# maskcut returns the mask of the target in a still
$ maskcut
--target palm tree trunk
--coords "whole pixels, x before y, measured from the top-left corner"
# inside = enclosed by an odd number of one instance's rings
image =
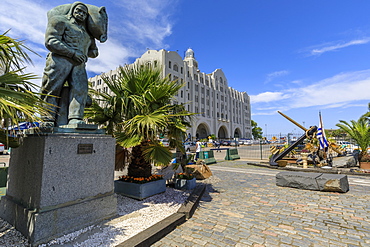
[[[150,163],[151,162],[146,161],[143,156],[142,148],[145,144],[146,143],[141,143],[141,144],[132,148],[131,156],[131,160],[128,167],[128,176],[137,177],[150,177],[152,174],[152,167]]]

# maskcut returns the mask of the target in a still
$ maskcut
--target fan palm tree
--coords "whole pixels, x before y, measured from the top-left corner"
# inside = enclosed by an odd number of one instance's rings
[[[362,157],[366,157],[367,153],[367,149],[370,144],[370,122],[368,117],[367,119],[366,114],[362,116],[357,120],[358,121],[352,120],[348,122],[341,120],[339,121],[341,122],[335,125],[344,131],[354,139],[357,143],[361,149],[361,150],[359,157],[360,161]]]
[[[163,164],[168,164],[172,158],[171,152],[160,144],[158,136],[166,134],[169,138],[172,146],[182,148],[182,137],[185,136],[186,128],[189,124],[186,120],[191,114],[178,105],[173,105],[169,102],[177,93],[179,89],[184,86],[161,75],[161,68],[148,65],[134,65],[134,66],[119,67],[119,72],[116,78],[103,77],[104,81],[112,93],[98,92],[93,93],[97,96],[93,103],[92,107],[86,109],[85,114],[89,119],[89,121],[104,125],[108,133],[113,135],[117,139],[117,143],[126,148],[132,148],[129,160],[128,175],[135,177],[147,177],[151,176],[152,163]]]
[[[28,73],[23,73],[25,63],[33,63],[27,54],[26,50],[33,52],[24,45],[22,41],[13,39],[7,35],[7,31],[4,34],[0,35],[0,119],[2,127],[0,134],[0,142],[8,143],[12,147],[17,147],[19,144],[16,139],[8,137],[8,126],[18,125],[22,121],[37,121],[41,118],[37,116],[39,115],[47,113],[43,100],[41,100],[38,93],[32,91],[38,89],[37,85],[30,82],[30,80],[38,78],[34,74]]]

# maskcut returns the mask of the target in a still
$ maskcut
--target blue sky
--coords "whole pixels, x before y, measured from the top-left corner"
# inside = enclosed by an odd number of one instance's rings
[[[318,112],[321,111],[325,128],[334,128],[339,121],[356,119],[367,111],[367,105],[370,101],[370,1],[366,0],[341,1],[337,0],[237,0],[197,0],[128,0],[102,1],[93,0],[82,2],[99,6],[105,6],[109,17],[109,37],[107,43],[99,44],[100,54],[98,58],[89,60],[87,67],[89,75],[99,74],[124,64],[132,62],[149,48],[176,51],[183,56],[187,48],[192,47],[202,72],[210,73],[218,68],[223,69],[230,86],[238,90],[248,92],[252,101],[252,117],[267,135],[299,131],[297,127],[278,114],[278,109],[306,127],[318,124]],[[29,66],[27,70],[41,76],[47,51],[43,44],[46,25],[46,12],[57,5],[74,2],[66,0],[1,0],[0,32],[11,29],[9,35],[26,41],[27,45],[38,53],[42,57],[32,56],[35,66]]]

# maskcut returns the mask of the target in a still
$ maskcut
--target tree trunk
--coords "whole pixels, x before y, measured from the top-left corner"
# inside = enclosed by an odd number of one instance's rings
[[[126,148],[124,148],[121,146],[117,144],[116,145],[115,162],[115,171],[120,171],[124,170],[125,167],[127,163],[128,152]]]
[[[146,161],[143,156],[142,148],[145,144],[143,143],[139,145],[132,148],[131,156],[131,160],[128,167],[128,176],[137,177],[150,177],[152,174],[152,167],[150,163],[151,162]]]

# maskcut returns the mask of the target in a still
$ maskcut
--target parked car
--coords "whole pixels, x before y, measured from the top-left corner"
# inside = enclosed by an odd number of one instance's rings
[[[196,143],[192,142],[185,142],[184,145],[185,151],[188,152],[195,152],[196,150]]]
[[[341,146],[339,147],[343,147],[345,148],[347,152],[352,152],[357,149],[359,149],[359,146],[357,145],[355,145],[347,141],[337,141],[337,145]]]
[[[4,154],[5,149],[5,145],[1,143],[0,144],[0,154]]]
[[[253,141],[249,139],[240,139],[239,142],[240,145],[252,145],[253,143]]]
[[[233,141],[230,141],[230,146],[238,146],[241,144],[237,141],[235,140],[231,140]]]
[[[222,146],[230,146],[231,141],[227,140],[223,140],[220,142]]]
[[[160,139],[160,143],[165,147],[169,147],[169,140],[167,139]]]

